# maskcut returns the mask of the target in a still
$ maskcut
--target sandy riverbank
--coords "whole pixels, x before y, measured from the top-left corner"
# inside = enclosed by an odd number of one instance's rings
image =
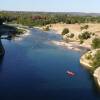
[[[71,42],[66,43],[66,42],[62,40],[63,41],[51,41],[51,43],[53,43],[55,45],[61,46],[67,48],[67,49],[71,49],[76,51],[80,51],[86,49],[90,49],[91,47],[90,42],[92,41],[86,41],[86,42],[82,44],[78,43],[80,42],[76,40],[76,39],[81,31],[80,29],[80,25],[78,24],[61,24],[57,23],[59,24],[51,24],[50,30],[53,30],[54,35],[55,34],[59,34],[60,36],[64,28],[69,28],[70,31],[75,34],[75,37],[72,39],[75,41]],[[43,31],[43,28],[46,26],[42,27],[36,27],[34,28],[41,30],[39,31]]]
[[[49,26],[50,26],[50,30],[51,30],[55,31],[52,33],[56,34],[60,34],[60,36],[64,28],[68,28],[70,31],[70,33],[74,33],[74,38],[72,38],[73,42],[74,43],[71,42],[67,43],[60,41],[52,41],[52,43],[56,44],[54,45],[66,46],[66,48],[75,50],[79,50],[80,48],[79,40],[78,39],[78,35],[83,32],[81,31],[80,27],[85,25],[89,25],[89,28],[85,31],[88,31],[94,33],[95,33],[96,36],[100,36],[100,24],[96,23],[91,23],[77,24],[71,24],[57,23],[58,24],[54,24],[46,25]],[[85,42],[82,44],[81,43],[81,47],[88,48],[90,49],[91,47],[92,40],[94,37],[91,38],[83,41]],[[42,26],[44,27],[34,27],[36,28],[42,31],[43,31],[43,28],[46,27],[46,26]]]
[[[85,51],[90,49],[91,47],[89,45],[85,46],[87,45],[82,45],[78,42],[71,42],[67,43],[63,41],[51,41],[51,43],[52,43],[59,46],[65,47],[65,48],[77,51],[84,51],[85,49]]]

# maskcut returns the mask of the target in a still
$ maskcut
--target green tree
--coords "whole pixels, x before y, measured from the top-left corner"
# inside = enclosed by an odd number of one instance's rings
[[[62,35],[68,34],[69,33],[69,29],[67,28],[66,28],[62,31]]]
[[[89,25],[83,25],[85,26],[81,26],[80,29],[82,30],[86,29],[86,31],[89,27]]]
[[[47,27],[43,28],[44,31],[49,31],[49,29],[50,31],[49,26],[45,26]]]
[[[100,48],[100,38],[96,38],[92,40],[92,46],[91,44],[92,48],[97,49],[95,48]]]
[[[100,50],[98,50],[95,55],[92,61],[92,64],[91,65],[95,67],[95,68],[100,67]]]
[[[91,60],[92,59],[92,55],[90,53],[86,55],[85,54],[85,58],[88,60]]]
[[[74,37],[74,34],[72,32],[69,37],[72,38]]]
[[[5,18],[4,17],[0,17],[0,25],[2,25],[5,20]]]
[[[84,39],[88,39],[92,36],[91,35],[87,30],[86,32],[84,32],[80,34],[79,33],[79,37],[78,35],[79,39],[84,40]]]
[[[81,38],[80,43],[81,44],[85,43],[84,42]]]

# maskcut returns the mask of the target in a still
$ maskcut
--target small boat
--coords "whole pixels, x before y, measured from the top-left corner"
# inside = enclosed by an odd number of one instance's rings
[[[67,74],[70,76],[74,76],[76,74],[74,72],[67,70],[66,73]]]

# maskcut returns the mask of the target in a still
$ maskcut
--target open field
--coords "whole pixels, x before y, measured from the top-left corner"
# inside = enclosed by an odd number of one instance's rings
[[[83,24],[51,24],[51,29],[55,30],[56,31],[60,34],[61,34],[61,33],[64,28],[68,28],[69,29],[71,33],[80,33],[81,31],[80,27],[84,25],[89,25],[89,28],[86,30],[92,32],[98,35],[100,35],[100,24],[96,23],[85,23]]]

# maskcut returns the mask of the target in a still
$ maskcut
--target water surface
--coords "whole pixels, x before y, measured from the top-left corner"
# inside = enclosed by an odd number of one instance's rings
[[[59,47],[54,45],[49,41],[56,40],[61,40],[61,36],[57,35],[52,32],[46,33],[48,32],[43,32],[36,29],[32,29],[31,31],[31,35],[28,36],[24,38],[20,41],[14,40],[10,41],[6,40],[2,40],[6,52],[4,56],[0,61],[0,100],[81,100],[100,100],[100,94],[97,90],[96,86],[93,80],[93,79],[89,73],[84,67],[80,65],[79,61],[81,54],[80,52],[72,51],[73,50],[68,50],[62,47]],[[73,77],[69,77],[66,73],[67,70],[71,70],[77,74]]]

